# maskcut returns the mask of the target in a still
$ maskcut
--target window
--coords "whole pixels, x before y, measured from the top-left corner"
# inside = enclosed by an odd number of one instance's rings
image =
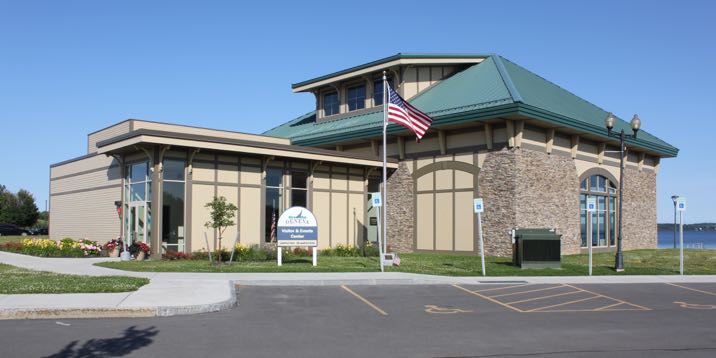
[[[162,210],[162,241],[168,251],[184,251],[183,243],[184,237],[185,194],[185,175],[184,177],[185,164],[184,160],[165,159],[163,163]]]
[[[340,104],[337,91],[336,92],[328,93],[323,96],[323,104],[324,116],[328,116],[339,113]]]
[[[382,77],[381,79],[375,80],[373,84],[373,93],[374,105],[377,106],[382,105],[383,103],[384,96],[383,91],[383,82]],[[388,84],[392,84],[392,80],[389,76],[387,79]]]
[[[307,184],[308,180],[308,174],[305,172],[295,171],[291,173],[291,206],[298,206],[307,207],[307,194],[308,188]]]
[[[586,202],[588,197],[596,197],[597,201],[597,208],[596,212],[591,214],[591,235],[592,245],[596,247],[603,247],[614,246],[616,242],[616,207],[617,203],[616,188],[613,182],[601,175],[593,175],[581,181],[580,190],[580,215],[581,247],[587,247],[587,235],[588,237]]]
[[[265,222],[265,242],[272,242],[276,240],[277,221],[280,215],[283,211],[283,196],[284,192],[283,179],[283,169],[268,167],[266,174],[266,185]]]
[[[359,86],[351,87],[347,89],[347,98],[348,110],[351,111],[364,108],[365,106],[365,101],[366,93],[364,84]]]

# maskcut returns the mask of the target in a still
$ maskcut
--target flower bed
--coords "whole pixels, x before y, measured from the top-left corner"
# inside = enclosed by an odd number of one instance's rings
[[[103,253],[102,249],[97,242],[86,239],[75,240],[71,238],[66,238],[59,241],[55,241],[47,239],[29,238],[18,242],[10,242],[0,245],[0,250],[5,251],[43,257],[98,257]]]

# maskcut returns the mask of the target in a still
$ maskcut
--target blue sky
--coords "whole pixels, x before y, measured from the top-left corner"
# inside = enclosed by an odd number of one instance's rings
[[[24,187],[34,193],[41,210],[48,195],[48,165],[86,153],[86,134],[128,118],[135,118],[258,133],[311,110],[314,103],[311,94],[292,94],[289,84],[401,52],[433,52],[498,53],[625,119],[638,112],[645,129],[681,149],[680,157],[663,161],[658,180],[658,221],[672,221],[671,193],[680,194],[689,198],[688,222],[716,221],[714,185],[716,169],[712,143],[716,127],[712,108],[716,84],[715,7],[711,1],[602,1],[589,3],[572,1],[463,1],[349,2],[331,1],[327,2],[149,1],[4,1],[0,2],[0,182],[14,191]],[[387,20],[378,22],[381,13]]]

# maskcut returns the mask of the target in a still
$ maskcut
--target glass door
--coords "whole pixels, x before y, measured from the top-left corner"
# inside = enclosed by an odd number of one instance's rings
[[[147,215],[146,204],[143,202],[132,202],[129,206],[129,210],[126,223],[127,225],[127,235],[130,239],[128,243],[135,242],[147,242]]]

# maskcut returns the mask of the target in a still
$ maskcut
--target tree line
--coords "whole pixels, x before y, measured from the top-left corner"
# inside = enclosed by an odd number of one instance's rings
[[[15,194],[8,190],[5,185],[0,185],[0,223],[5,224],[13,224],[22,227],[34,227],[40,217],[40,213],[36,205],[34,196],[29,191],[22,189]]]

